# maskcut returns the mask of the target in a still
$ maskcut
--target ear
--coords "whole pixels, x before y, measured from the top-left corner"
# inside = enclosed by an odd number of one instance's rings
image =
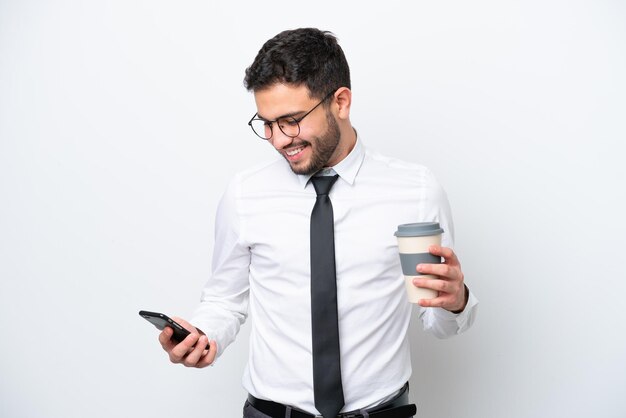
[[[334,94],[334,105],[337,106],[337,117],[341,120],[345,120],[349,119],[352,96],[351,90],[346,87],[340,87]]]

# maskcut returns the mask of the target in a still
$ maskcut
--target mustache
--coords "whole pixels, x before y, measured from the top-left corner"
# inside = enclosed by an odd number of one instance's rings
[[[305,146],[311,145],[311,143],[307,141],[302,141],[302,140],[297,143],[293,143],[286,147],[281,149],[281,151],[287,151],[293,149],[294,149]]]

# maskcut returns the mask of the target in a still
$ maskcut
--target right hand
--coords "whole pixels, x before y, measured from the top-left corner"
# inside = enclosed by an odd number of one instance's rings
[[[208,337],[202,332],[186,321],[177,317],[173,317],[174,320],[188,330],[190,333],[181,343],[171,340],[173,330],[169,327],[165,327],[159,335],[159,340],[164,350],[167,352],[172,363],[180,363],[188,367],[202,368],[210,365],[214,362],[217,351],[217,345],[215,341],[210,341],[210,350],[205,349],[209,342]]]

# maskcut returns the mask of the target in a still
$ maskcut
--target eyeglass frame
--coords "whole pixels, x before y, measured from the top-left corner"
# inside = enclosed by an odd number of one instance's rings
[[[298,118],[291,116],[284,116],[280,117],[275,120],[266,120],[262,118],[257,118],[258,112],[253,115],[248,124],[256,136],[264,140],[269,141],[273,136],[273,125],[276,124],[281,132],[286,136],[292,138],[297,137],[300,133],[300,122],[334,94],[337,90],[334,90],[329,93],[318,103],[310,110],[302,116]],[[279,123],[277,123],[279,119],[285,119],[290,117],[296,123],[298,127],[298,131],[296,135],[290,135],[284,132]],[[267,138],[258,134],[252,126],[253,121],[259,120],[269,124],[271,135]]]

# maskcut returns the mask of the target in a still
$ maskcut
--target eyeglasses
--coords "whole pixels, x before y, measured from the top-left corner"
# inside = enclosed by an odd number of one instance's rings
[[[300,127],[299,123],[307,116],[328,99],[336,92],[334,90],[328,94],[316,105],[302,116],[298,118],[290,116],[284,116],[272,121],[267,120],[257,117],[259,113],[256,113],[248,123],[248,124],[256,135],[262,139],[267,140],[271,139],[273,134],[273,125],[276,124],[282,133],[290,138],[294,138],[298,136],[300,132]]]

